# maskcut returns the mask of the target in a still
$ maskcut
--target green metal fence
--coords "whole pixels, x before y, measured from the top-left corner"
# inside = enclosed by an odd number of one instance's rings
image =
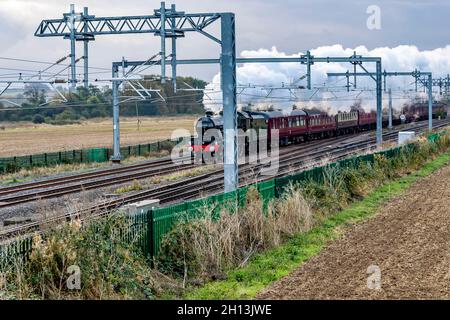
[[[49,153],[12,157],[4,158],[0,158],[0,174],[8,172],[13,172],[25,168],[52,166],[60,164],[79,163],[108,162],[113,152],[111,148],[95,148],[91,149],[74,150]],[[126,158],[133,156],[147,156],[151,153],[166,150],[170,151],[177,144],[181,142],[183,138],[179,138],[177,141],[165,140],[147,144],[142,144],[127,146],[120,149],[122,155]]]
[[[415,148],[417,145],[411,144],[384,151],[345,159],[325,166],[317,167],[294,174],[279,178],[269,180],[241,188],[234,193],[217,195],[165,208],[159,208],[151,211],[152,217],[150,222],[152,230],[151,233],[153,237],[153,247],[150,256],[157,256],[159,249],[164,237],[171,231],[175,223],[183,219],[193,219],[206,210],[218,212],[228,204],[230,199],[234,199],[234,203],[243,206],[246,201],[246,196],[249,188],[253,186],[258,190],[263,200],[265,207],[269,201],[282,196],[287,186],[292,183],[298,183],[304,181],[311,180],[319,182],[323,182],[325,169],[331,167],[339,167],[343,168],[359,166],[361,163],[374,164],[376,155],[382,155],[388,158],[392,158],[397,156],[404,150]]]
[[[131,217],[132,221],[130,228],[129,239],[138,237],[138,242],[146,255],[152,258],[158,255],[159,249],[164,238],[173,228],[175,224],[183,219],[193,219],[207,212],[211,212],[213,217],[218,217],[222,209],[228,206],[245,205],[247,196],[248,189],[253,186],[257,188],[265,204],[271,200],[282,196],[286,186],[310,179],[318,182],[323,181],[326,168],[333,167],[339,167],[343,168],[352,167],[356,167],[362,163],[374,164],[376,155],[382,155],[388,158],[393,158],[399,156],[402,151],[413,151],[417,147],[416,143],[372,154],[363,155],[342,160],[325,166],[317,167],[287,176],[266,181],[243,187],[234,192],[223,194],[219,194],[196,200],[190,201],[164,208],[157,208]],[[6,257],[12,254],[28,254],[32,249],[32,239],[29,237],[4,246],[0,246],[0,258]],[[433,143],[439,140],[436,138],[428,139]]]

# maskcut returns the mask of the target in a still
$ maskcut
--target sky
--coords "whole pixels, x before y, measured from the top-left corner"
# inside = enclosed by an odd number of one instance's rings
[[[175,2],[166,1],[166,5],[176,4],[178,9],[189,13],[200,12],[234,12],[236,16],[237,52],[239,56],[268,55],[272,56],[297,55],[311,49],[315,55],[330,54],[348,57],[356,48],[359,54],[382,55],[384,67],[407,71],[413,68],[427,68],[442,75],[446,73],[449,40],[448,35],[450,1],[442,0],[388,0],[372,1],[342,0],[338,1],[312,0],[281,0],[277,1],[261,0],[180,0]],[[0,0],[0,67],[0,74],[16,72],[8,69],[38,69],[43,67],[35,64],[1,59],[5,57],[53,62],[69,53],[69,41],[61,38],[36,38],[33,34],[42,19],[62,18],[62,14],[69,11],[70,4],[75,3],[77,11],[82,11],[83,6],[88,6],[90,13],[99,16],[112,16],[152,14],[160,5],[160,1],[148,0],[71,0]],[[90,66],[110,69],[112,61],[119,61],[124,57],[131,60],[145,60],[159,51],[159,39],[148,33],[144,35],[99,36],[90,46]],[[238,67],[238,81],[252,82],[264,79],[273,86],[275,82],[291,81],[303,70],[297,66],[247,66]],[[219,45],[198,34],[189,34],[178,42],[178,58],[219,58]],[[180,67],[179,74],[196,76],[209,82],[218,79],[218,66]],[[373,12],[367,13],[368,7],[375,5],[380,9],[380,29],[369,29],[366,22]],[[315,82],[327,81],[322,77],[328,69],[314,66],[318,73]],[[350,66],[329,66],[334,70],[345,70]],[[76,56],[82,56],[81,43]],[[210,32],[217,34],[218,29],[213,27]]]

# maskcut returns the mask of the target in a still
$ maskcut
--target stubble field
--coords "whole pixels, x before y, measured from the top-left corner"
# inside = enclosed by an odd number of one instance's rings
[[[83,121],[79,124],[63,125],[57,125],[25,123],[0,123],[0,157],[16,156],[65,150],[101,147],[110,147],[112,144],[112,119],[94,119]],[[120,123],[121,133],[121,145],[130,145],[142,143],[148,143],[160,140],[169,139],[173,131],[177,129],[185,129],[191,132],[193,131],[195,121],[198,117],[194,115],[193,116],[173,117],[151,117],[140,118],[141,121],[138,129],[138,122],[136,118],[122,118]]]

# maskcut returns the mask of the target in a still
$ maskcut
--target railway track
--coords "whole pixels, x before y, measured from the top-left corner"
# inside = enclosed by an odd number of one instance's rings
[[[170,158],[146,163],[133,165],[119,168],[115,168],[51,179],[44,180],[7,187],[0,188],[0,209],[29,202],[59,197],[77,192],[115,185],[132,181],[138,179],[148,178],[194,168],[196,165],[192,164],[178,165],[174,164]],[[297,145],[297,148],[306,147],[311,144],[328,143],[335,140],[343,140],[349,138],[342,136],[341,137],[318,141],[309,142],[303,145]],[[216,171],[221,173],[221,170]]]
[[[102,202],[87,208],[63,215],[53,217],[42,222],[34,222],[1,231],[0,238],[8,238],[17,234],[38,229],[42,223],[49,224],[63,220],[71,219],[75,216],[84,217],[99,217],[123,205],[151,198],[160,200],[163,205],[177,201],[192,199],[204,195],[214,193],[223,190],[223,179],[222,168],[215,171],[162,186]],[[303,148],[284,149],[280,152],[278,177],[283,176],[306,169],[326,157],[331,161],[336,161],[357,153],[376,149],[374,138],[371,137],[352,142],[344,142],[349,139],[347,135],[346,139],[335,138],[328,140],[323,140],[303,145]],[[265,165],[252,165],[246,164],[239,167],[240,172],[239,183],[241,187],[249,184],[274,178],[261,176],[261,170]],[[398,129],[384,134],[385,141],[391,141],[397,138]],[[427,130],[427,124],[419,124],[410,128],[422,133]],[[449,119],[435,122],[435,128],[445,127],[450,124]],[[354,138],[359,139],[355,134]]]
[[[94,172],[90,172],[67,176],[58,178],[48,179],[27,183],[22,183],[17,185],[6,187],[0,187],[0,197],[6,195],[16,192],[30,190],[38,188],[44,188],[53,187],[73,182],[81,181],[92,178],[96,178],[116,174],[125,173],[129,173],[135,171],[158,167],[159,166],[163,166],[171,163],[171,159],[163,159],[150,162],[132,165],[124,167],[100,170]]]
[[[123,168],[118,168],[60,178],[38,182],[23,184],[11,187],[0,189],[0,208],[9,207],[18,204],[39,200],[53,198],[77,192],[109,186],[127,182],[137,179],[141,179],[163,174],[189,169],[194,167],[194,165],[174,165],[169,158],[158,161],[130,166]],[[329,145],[330,143],[347,140],[349,136],[342,136],[325,140],[315,141],[300,145],[295,145],[296,151],[310,150],[310,148],[317,149],[322,145]],[[292,154],[292,148],[284,148],[280,153],[280,157],[287,153]],[[27,190],[34,190],[33,192],[16,194]],[[397,130],[385,135],[386,136],[396,134]],[[210,174],[221,173],[221,168]],[[89,181],[85,181],[85,179],[96,179]]]
[[[175,165],[169,158],[160,160],[127,166],[126,167],[114,168],[50,179],[28,183],[7,187],[0,188],[0,209],[29,202],[59,197],[73,193],[115,185],[132,181],[138,179],[148,178],[160,175],[168,174],[182,170],[192,169],[195,165]],[[327,144],[334,141],[344,140],[348,139],[348,135],[325,140],[313,141],[295,146],[295,148],[306,148],[313,143],[317,146],[324,143]],[[285,148],[279,153],[289,152],[290,148]]]
[[[155,162],[105,170],[98,172],[94,172],[29,183],[8,187],[0,188],[0,208],[8,207],[14,205],[39,200],[53,198],[73,193],[129,182],[137,179],[141,179],[173,173],[182,170],[188,170],[197,166],[193,164],[189,165],[183,165],[175,164],[169,159]]]

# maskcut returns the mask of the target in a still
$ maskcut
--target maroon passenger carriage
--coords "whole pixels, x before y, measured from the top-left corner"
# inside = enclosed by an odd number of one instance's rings
[[[278,130],[279,136],[279,144],[283,146],[294,143],[315,139],[319,139],[362,131],[376,128],[377,116],[376,111],[366,112],[362,110],[346,112],[340,112],[333,116],[329,115],[325,112],[306,110],[300,110],[296,109],[289,112],[275,111],[244,111],[238,112],[238,127],[245,131],[252,129],[258,131],[262,129],[266,130],[268,140],[267,144],[270,145],[270,138],[272,134],[271,130]],[[203,136],[208,129],[217,129],[223,132],[223,124],[222,117],[218,115],[207,114],[206,116],[199,119],[197,129]],[[402,110],[402,116],[407,122],[428,119],[428,107],[425,105],[416,104]],[[193,138],[191,146],[192,152],[217,152],[219,147],[217,141],[197,141]],[[447,117],[447,105],[440,103],[433,104],[433,118],[443,117]],[[401,123],[401,119],[396,116],[393,120],[394,125]],[[383,115],[383,127],[387,127],[387,115]]]
[[[325,112],[311,111],[306,111],[308,115],[307,120],[308,118],[308,132],[307,139],[317,139],[329,137],[333,136],[336,130],[336,121],[334,117],[329,115]]]
[[[363,111],[358,111],[358,126],[359,130],[371,130],[376,128],[377,113],[374,111],[367,113]]]
[[[271,135],[271,131],[275,129],[278,130],[280,145],[286,145],[290,143],[304,141],[309,132],[308,129],[308,117],[306,112],[302,110],[293,110],[290,112],[273,111],[263,112],[249,112],[252,117],[257,116],[262,116],[266,120],[268,133],[269,138]],[[257,129],[252,125],[249,127]]]

